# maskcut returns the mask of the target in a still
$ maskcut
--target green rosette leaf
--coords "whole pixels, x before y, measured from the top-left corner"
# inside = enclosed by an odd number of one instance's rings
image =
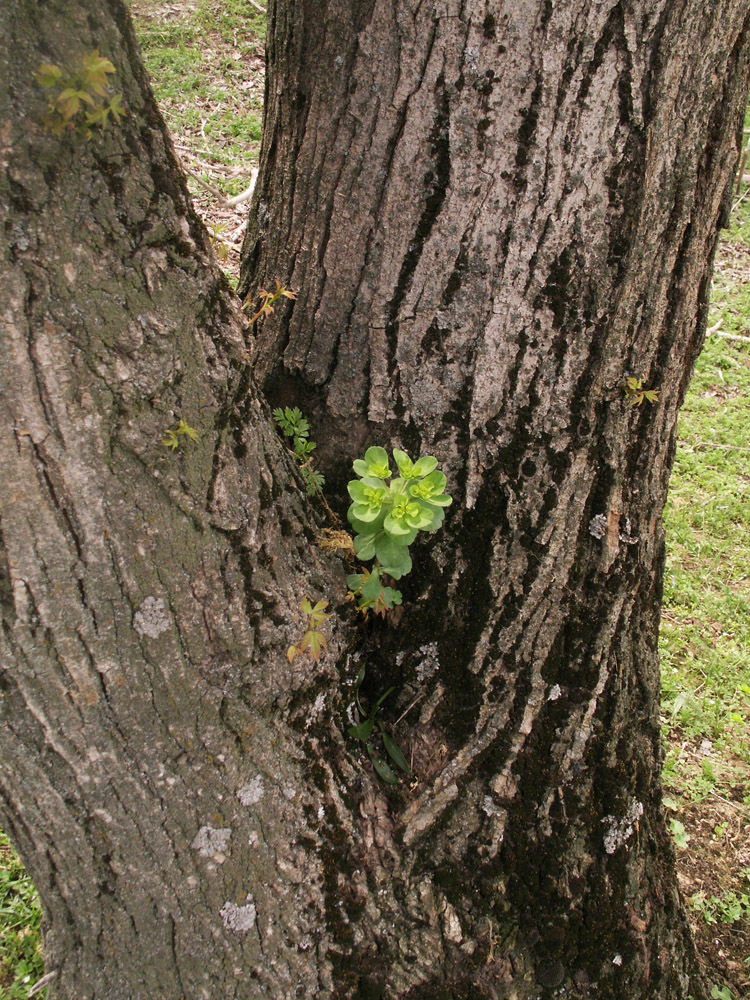
[[[397,541],[410,533],[413,528],[417,530],[424,529],[433,522],[433,516],[426,506],[407,496],[402,495],[394,501],[392,509],[386,516],[384,522],[384,528],[388,535]]]
[[[399,475],[405,480],[416,480],[426,476],[434,470],[437,466],[437,459],[431,456],[423,456],[414,464],[406,453],[397,449],[393,449],[393,456],[399,470]]]
[[[452,502],[452,498],[444,492],[446,481],[445,475],[439,471],[433,471],[419,482],[410,484],[408,488],[408,494],[416,499],[426,501],[437,506],[449,506]]]
[[[373,559],[376,554],[376,548],[375,543],[377,534],[373,533],[369,534],[357,534],[354,539],[354,549],[357,556],[360,560],[365,561]]]
[[[438,463],[436,458],[428,455],[420,458],[415,464],[412,473],[412,478],[420,478],[430,475],[437,467]]]
[[[374,549],[375,555],[380,563],[383,571],[397,580],[411,571],[412,561],[408,549],[408,544],[397,542],[384,532],[380,532],[374,539]]]
[[[368,524],[377,519],[383,506],[388,501],[388,491],[381,479],[367,477],[361,481],[357,480],[350,481],[347,486],[350,497],[354,502],[350,508],[352,515],[359,521]]]
[[[445,515],[444,509],[440,507],[421,501],[421,505],[429,515],[431,521],[419,530],[425,531],[435,531],[442,525]]]
[[[381,447],[375,446],[368,449],[365,454],[364,460],[355,460],[353,466],[355,473],[361,477],[372,477],[380,479],[388,479],[391,475],[387,452]]]
[[[382,530],[385,518],[390,509],[390,504],[384,504],[378,515],[373,521],[367,522],[358,518],[354,512],[356,505],[352,504],[348,510],[347,514],[347,518],[356,534],[373,534]]]

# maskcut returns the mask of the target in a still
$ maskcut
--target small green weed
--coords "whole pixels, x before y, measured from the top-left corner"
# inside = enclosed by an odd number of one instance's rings
[[[68,128],[82,134],[88,139],[94,126],[105,127],[110,115],[118,123],[124,112],[121,94],[115,94],[105,101],[109,87],[107,77],[116,72],[114,65],[107,59],[99,55],[98,48],[80,57],[80,68],[74,71],[67,71],[57,65],[46,63],[41,64],[35,74],[37,84],[51,92],[45,124],[50,131],[59,136]]]
[[[324,612],[328,606],[328,602],[323,600],[317,602],[314,608],[306,597],[301,604],[301,609],[307,617],[306,629],[302,638],[299,643],[291,645],[287,652],[287,658],[291,664],[298,655],[307,655],[317,663],[319,662],[323,649],[327,648],[327,643],[320,627],[332,616]]]
[[[390,765],[376,754],[372,741],[373,734],[379,737],[388,756],[395,765],[404,773],[411,777],[413,773],[401,749],[382,724],[376,717],[381,706],[394,690],[391,686],[375,703],[369,714],[364,711],[360,701],[359,690],[365,676],[365,669],[363,665],[355,682],[355,703],[362,721],[357,725],[350,726],[347,730],[349,736],[365,744],[365,748],[376,772],[382,780],[389,784],[398,784],[401,780],[394,772]]]
[[[643,389],[643,379],[634,377],[627,377],[624,388],[624,392],[627,399],[631,406],[640,406],[645,400],[652,404],[658,401],[659,390],[653,390]]]
[[[172,451],[176,450],[179,446],[181,438],[188,438],[197,444],[200,439],[198,432],[181,418],[177,427],[168,429],[161,443]]]
[[[37,894],[21,863],[4,834],[0,831],[0,995],[5,1000],[26,1000],[30,991],[43,974],[43,965],[40,940],[41,908]],[[43,990],[37,997],[46,995]]]
[[[712,895],[708,897],[703,893],[695,894],[689,901],[690,908],[700,913],[707,924],[714,924],[719,923],[730,924],[750,920],[750,894],[731,892],[721,896]]]
[[[712,988],[710,996],[711,996],[712,1000],[736,1000],[735,994],[726,986],[720,987],[715,984]]]
[[[298,461],[300,470],[306,485],[306,489],[309,496],[319,495],[325,483],[323,475],[312,467],[311,454],[317,446],[315,442],[309,441],[309,423],[297,407],[291,408],[274,408],[273,415],[275,421],[286,437],[292,437],[294,455]]]
[[[684,824],[672,816],[669,820],[670,829],[675,845],[680,849],[686,849],[691,838],[687,833]]]
[[[223,264],[227,262],[229,251],[225,243],[218,238],[227,228],[226,224],[218,224],[208,228],[210,246],[216,255],[217,259]]]
[[[262,288],[258,294],[258,308],[248,322],[252,325],[262,317],[266,317],[274,312],[273,306],[282,298],[292,300],[296,300],[296,294],[280,284],[279,280],[275,278],[275,288],[272,293]],[[243,309],[252,310],[252,299],[248,297],[243,304]]]

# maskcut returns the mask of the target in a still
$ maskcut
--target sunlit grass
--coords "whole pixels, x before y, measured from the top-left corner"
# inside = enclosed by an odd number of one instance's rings
[[[701,355],[678,424],[678,446],[665,516],[668,550],[660,647],[663,685],[663,715],[668,732],[711,750],[711,765],[678,755],[673,745],[668,751],[664,784],[687,797],[699,799],[715,789],[729,791],[750,763],[750,342],[725,338],[719,334],[750,335],[750,199],[745,199],[737,209],[716,274],[709,328],[714,328]]]
[[[0,996],[5,1000],[26,1000],[29,991],[42,975],[43,969],[40,940],[41,911],[37,895],[18,857],[13,850],[4,834],[0,831]],[[45,997],[44,989],[37,996]]]
[[[178,152],[185,160],[185,166],[227,196],[236,195],[246,187],[251,167],[257,160],[261,136],[263,92],[257,81],[257,68],[264,56],[265,16],[246,0],[200,0],[196,7],[186,8],[176,17],[170,9],[165,15],[158,0],[132,0],[144,63],[149,72],[160,107],[170,129],[183,145],[178,146]],[[195,178],[189,178],[190,187],[199,195],[200,190]]]

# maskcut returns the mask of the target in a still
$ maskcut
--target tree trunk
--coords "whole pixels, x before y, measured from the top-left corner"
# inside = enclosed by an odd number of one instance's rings
[[[608,996],[687,996],[690,959],[660,807],[657,637],[664,550],[661,518],[673,453],[676,416],[702,339],[714,247],[726,212],[748,79],[748,8],[739,2],[630,3],[374,3],[303,3],[272,8],[267,106],[260,180],[245,247],[242,293],[279,278],[297,292],[297,302],[256,331],[255,371],[272,403],[297,402],[316,418],[327,480],[343,485],[353,447],[379,443],[437,455],[459,495],[445,533],[424,552],[412,577],[403,622],[378,636],[381,688],[396,682],[429,707],[408,716],[414,746],[445,747],[445,757],[390,814],[399,839],[399,871],[427,871],[458,914],[454,942],[465,957],[479,940],[484,961],[493,920],[523,956],[522,970],[483,972],[498,994],[528,976],[530,995],[558,988]],[[659,393],[657,403],[625,397],[628,377]],[[426,649],[439,669],[424,682]],[[509,945],[493,952],[502,967]]]
[[[17,3],[3,25],[0,200],[4,210],[1,536],[0,815],[43,897],[52,998],[592,997],[679,999],[705,997],[675,885],[672,852],[661,813],[656,642],[663,562],[662,516],[678,410],[703,333],[712,255],[738,153],[738,131],[749,74],[748,8],[732,1],[481,4],[305,1],[271,5],[267,110],[260,176],[245,251],[244,294],[281,280],[299,295],[257,324],[248,350],[241,316],[211,257],[139,63],[127,14],[116,0],[89,11],[84,0]],[[384,622],[357,623],[345,600],[344,564],[318,546],[316,515],[270,422],[256,379],[273,403],[300,404],[314,419],[322,466],[334,488],[346,482],[351,459],[373,442],[439,457],[455,498],[443,531],[416,550],[402,609]],[[114,63],[128,116],[100,133],[45,130],[46,97],[31,75],[39,63],[69,64],[96,48]],[[383,709],[419,780],[394,788],[382,785],[346,730],[354,680],[363,664],[371,701],[396,684]],[[284,655],[305,629],[304,596],[335,606],[320,664]],[[629,405],[627,376],[658,392],[658,402]]]
[[[63,998],[169,998],[318,995],[327,989],[327,964],[316,957],[325,933],[325,905],[317,855],[323,795],[308,779],[302,737],[313,706],[330,715],[327,698],[338,698],[335,635],[329,659],[317,671],[284,655],[304,621],[298,606],[307,592],[343,592],[343,570],[314,545],[314,524],[281,443],[249,378],[242,316],[211,255],[141,68],[127,14],[115,0],[94,12],[87,3],[18,4],[4,15],[1,194],[8,241],[2,262],[2,672],[0,676],[0,820],[19,849],[45,904],[45,964],[56,976],[50,995]],[[40,62],[71,66],[96,47],[116,65],[113,88],[123,93],[127,117],[90,137],[68,129],[59,137],[43,127],[47,97],[31,75]],[[200,436],[178,435],[175,452],[162,443],[183,419]]]

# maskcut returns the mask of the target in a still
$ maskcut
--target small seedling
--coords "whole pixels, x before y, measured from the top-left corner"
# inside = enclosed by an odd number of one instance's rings
[[[174,451],[179,447],[181,437],[186,437],[195,442],[198,443],[200,439],[197,431],[181,419],[177,427],[168,429],[161,443],[166,447]]]
[[[686,831],[683,823],[671,816],[669,822],[671,831],[676,847],[683,850],[686,849],[691,838]]]
[[[349,589],[349,598],[357,603],[357,610],[366,616],[370,610],[381,617],[385,617],[386,611],[403,602],[401,592],[383,584],[381,580],[379,567],[375,566],[371,572],[364,568],[360,574],[352,574],[347,577],[347,585]]]
[[[731,892],[721,896],[712,895],[708,897],[700,891],[690,898],[689,903],[691,909],[701,914],[707,925],[720,923],[730,925],[742,921],[750,921],[750,896],[746,893]]]
[[[632,377],[627,377],[624,388],[624,392],[627,399],[631,406],[640,406],[645,400],[652,404],[658,402],[659,390],[647,389],[643,389],[643,379]]]
[[[735,1000],[735,996],[726,986],[720,987],[717,985],[713,985],[710,996],[711,996],[712,1000]]]
[[[219,239],[220,235],[228,229],[227,224],[221,223],[209,229],[209,240],[211,249],[215,252],[217,258],[221,263],[225,263],[228,259],[229,249],[226,244]]]
[[[66,73],[60,66],[43,62],[35,72],[36,83],[51,92],[45,124],[50,131],[59,136],[68,128],[83,134],[88,139],[94,126],[105,127],[110,114],[118,124],[124,112],[122,104],[122,94],[116,94],[107,101],[108,77],[116,72],[114,65],[107,59],[99,55],[98,48],[82,57],[80,70]]]
[[[363,666],[355,682],[355,701],[360,717],[364,720],[355,726],[350,726],[347,730],[349,736],[364,743],[366,750],[376,772],[387,784],[399,784],[400,780],[388,763],[376,756],[371,740],[374,731],[380,738],[384,748],[393,763],[403,772],[409,776],[414,775],[403,753],[395,741],[376,718],[378,711],[383,703],[395,689],[391,687],[377,700],[369,714],[365,713],[359,698],[359,690],[365,676],[365,667]]]
[[[275,280],[275,290],[272,292],[262,289],[258,293],[258,309],[249,321],[251,325],[261,318],[269,315],[274,312],[273,307],[279,299],[284,298],[293,300],[296,299],[296,294],[290,290],[281,285],[277,278]],[[249,296],[243,304],[243,309],[248,310],[252,309],[252,300]]]
[[[437,469],[437,458],[424,456],[414,463],[405,452],[395,449],[392,454],[399,474],[393,478],[387,453],[382,447],[370,447],[364,457],[353,462],[353,469],[359,478],[348,483],[348,492],[353,501],[346,515],[355,532],[354,549],[359,559],[365,561],[374,560],[373,570],[351,575],[346,579],[351,597],[356,600],[358,609],[366,614],[370,610],[384,616],[386,611],[401,603],[401,592],[382,583],[381,574],[385,574],[397,580],[410,571],[413,563],[408,550],[420,530],[435,531],[444,521],[444,508],[451,504],[452,498],[444,492],[447,477]]]
[[[292,437],[294,454],[299,464],[300,470],[306,485],[308,495],[313,496],[320,493],[325,482],[323,475],[313,468],[310,456],[317,446],[315,442],[309,441],[309,424],[297,407],[291,408],[287,407],[274,409],[273,416],[275,421],[286,437]]]
[[[332,615],[324,613],[329,603],[323,600],[317,602],[313,608],[306,597],[301,604],[301,609],[308,619],[305,633],[299,643],[290,646],[287,652],[287,658],[291,664],[297,656],[303,654],[309,656],[318,664],[323,649],[327,648],[327,644],[321,628],[324,623]]]

